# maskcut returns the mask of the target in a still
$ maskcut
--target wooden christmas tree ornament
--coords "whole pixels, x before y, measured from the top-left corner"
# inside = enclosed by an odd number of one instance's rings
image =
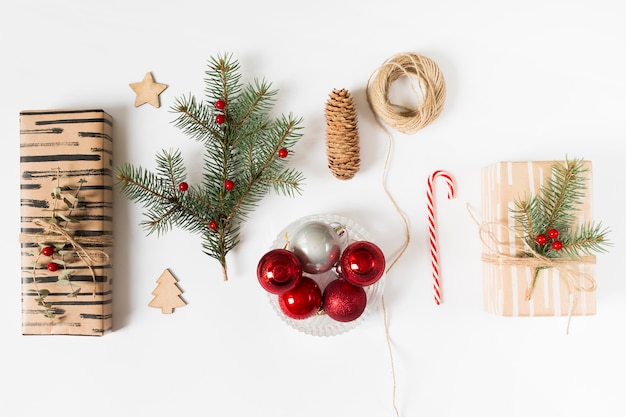
[[[333,89],[329,96],[325,109],[326,127],[326,149],[329,169],[334,176],[341,180],[348,180],[353,178],[360,168],[360,139],[358,129],[358,123],[356,111],[353,99],[347,89]]]
[[[177,281],[176,279],[169,269],[165,269],[157,280],[157,286],[152,293],[155,296],[149,304],[150,307],[161,308],[163,314],[169,314],[173,313],[175,308],[185,306],[186,303],[180,296],[182,292],[177,285]]]

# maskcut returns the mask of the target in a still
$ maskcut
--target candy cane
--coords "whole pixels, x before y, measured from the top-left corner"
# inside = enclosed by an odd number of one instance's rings
[[[446,172],[441,170],[437,170],[430,175],[428,179],[427,193],[428,213],[430,243],[431,259],[432,271],[434,294],[434,298],[437,305],[441,305],[441,299],[439,273],[439,268],[437,242],[437,238],[435,220],[433,192],[433,186],[434,180],[438,177],[445,179],[448,187],[448,199],[452,199],[454,196],[454,185],[452,177]]]

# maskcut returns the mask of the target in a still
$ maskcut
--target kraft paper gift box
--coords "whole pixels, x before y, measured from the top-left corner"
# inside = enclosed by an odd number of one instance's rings
[[[502,162],[482,168],[482,214],[481,237],[483,241],[483,291],[484,309],[488,312],[505,316],[549,316],[596,315],[596,305],[594,272],[595,256],[586,256],[578,260],[555,260],[554,266],[541,270],[533,288],[529,294],[537,260],[520,257],[520,250],[524,249],[522,236],[511,211],[516,207],[514,203],[530,195],[537,195],[546,178],[551,175],[552,166],[556,163],[564,164],[564,161],[540,161],[536,162]],[[587,172],[586,190],[580,208],[575,212],[581,223],[591,221],[591,162],[584,161]]]
[[[27,335],[78,335],[101,336],[112,330],[112,220],[113,210],[112,147],[112,117],[102,109],[84,110],[48,110],[20,112],[20,177],[22,334]],[[47,251],[44,247],[53,248],[54,252],[49,257]]]

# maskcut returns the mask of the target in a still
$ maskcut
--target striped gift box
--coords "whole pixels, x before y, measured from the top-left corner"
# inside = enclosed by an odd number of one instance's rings
[[[112,219],[113,213],[112,144],[112,117],[102,110],[96,109],[21,111],[20,116],[20,174],[22,334],[27,335],[86,335],[101,336],[112,330]],[[42,255],[42,248],[47,246],[55,248],[53,256]],[[47,267],[51,262],[58,268],[54,271]]]
[[[595,257],[584,257],[581,262],[565,261],[554,267],[544,269],[540,272],[530,299],[527,295],[534,276],[534,267],[530,265],[531,261],[516,257],[517,253],[523,246],[522,236],[511,212],[515,201],[520,201],[527,196],[537,194],[546,177],[551,175],[551,168],[556,161],[538,161],[540,162],[502,162],[482,168],[482,208],[483,266],[483,292],[484,308],[487,312],[507,316],[551,316],[590,315],[596,314],[596,304],[595,291],[591,290],[590,279],[593,283]],[[576,213],[582,223],[591,221],[591,162],[585,161],[588,173],[587,190],[581,206]]]

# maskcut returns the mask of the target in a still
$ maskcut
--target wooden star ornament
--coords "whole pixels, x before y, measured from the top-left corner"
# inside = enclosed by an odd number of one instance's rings
[[[150,104],[156,108],[160,108],[159,96],[168,86],[164,84],[156,83],[151,73],[147,72],[141,82],[129,83],[130,86],[136,94],[135,107],[138,107],[146,103]]]

